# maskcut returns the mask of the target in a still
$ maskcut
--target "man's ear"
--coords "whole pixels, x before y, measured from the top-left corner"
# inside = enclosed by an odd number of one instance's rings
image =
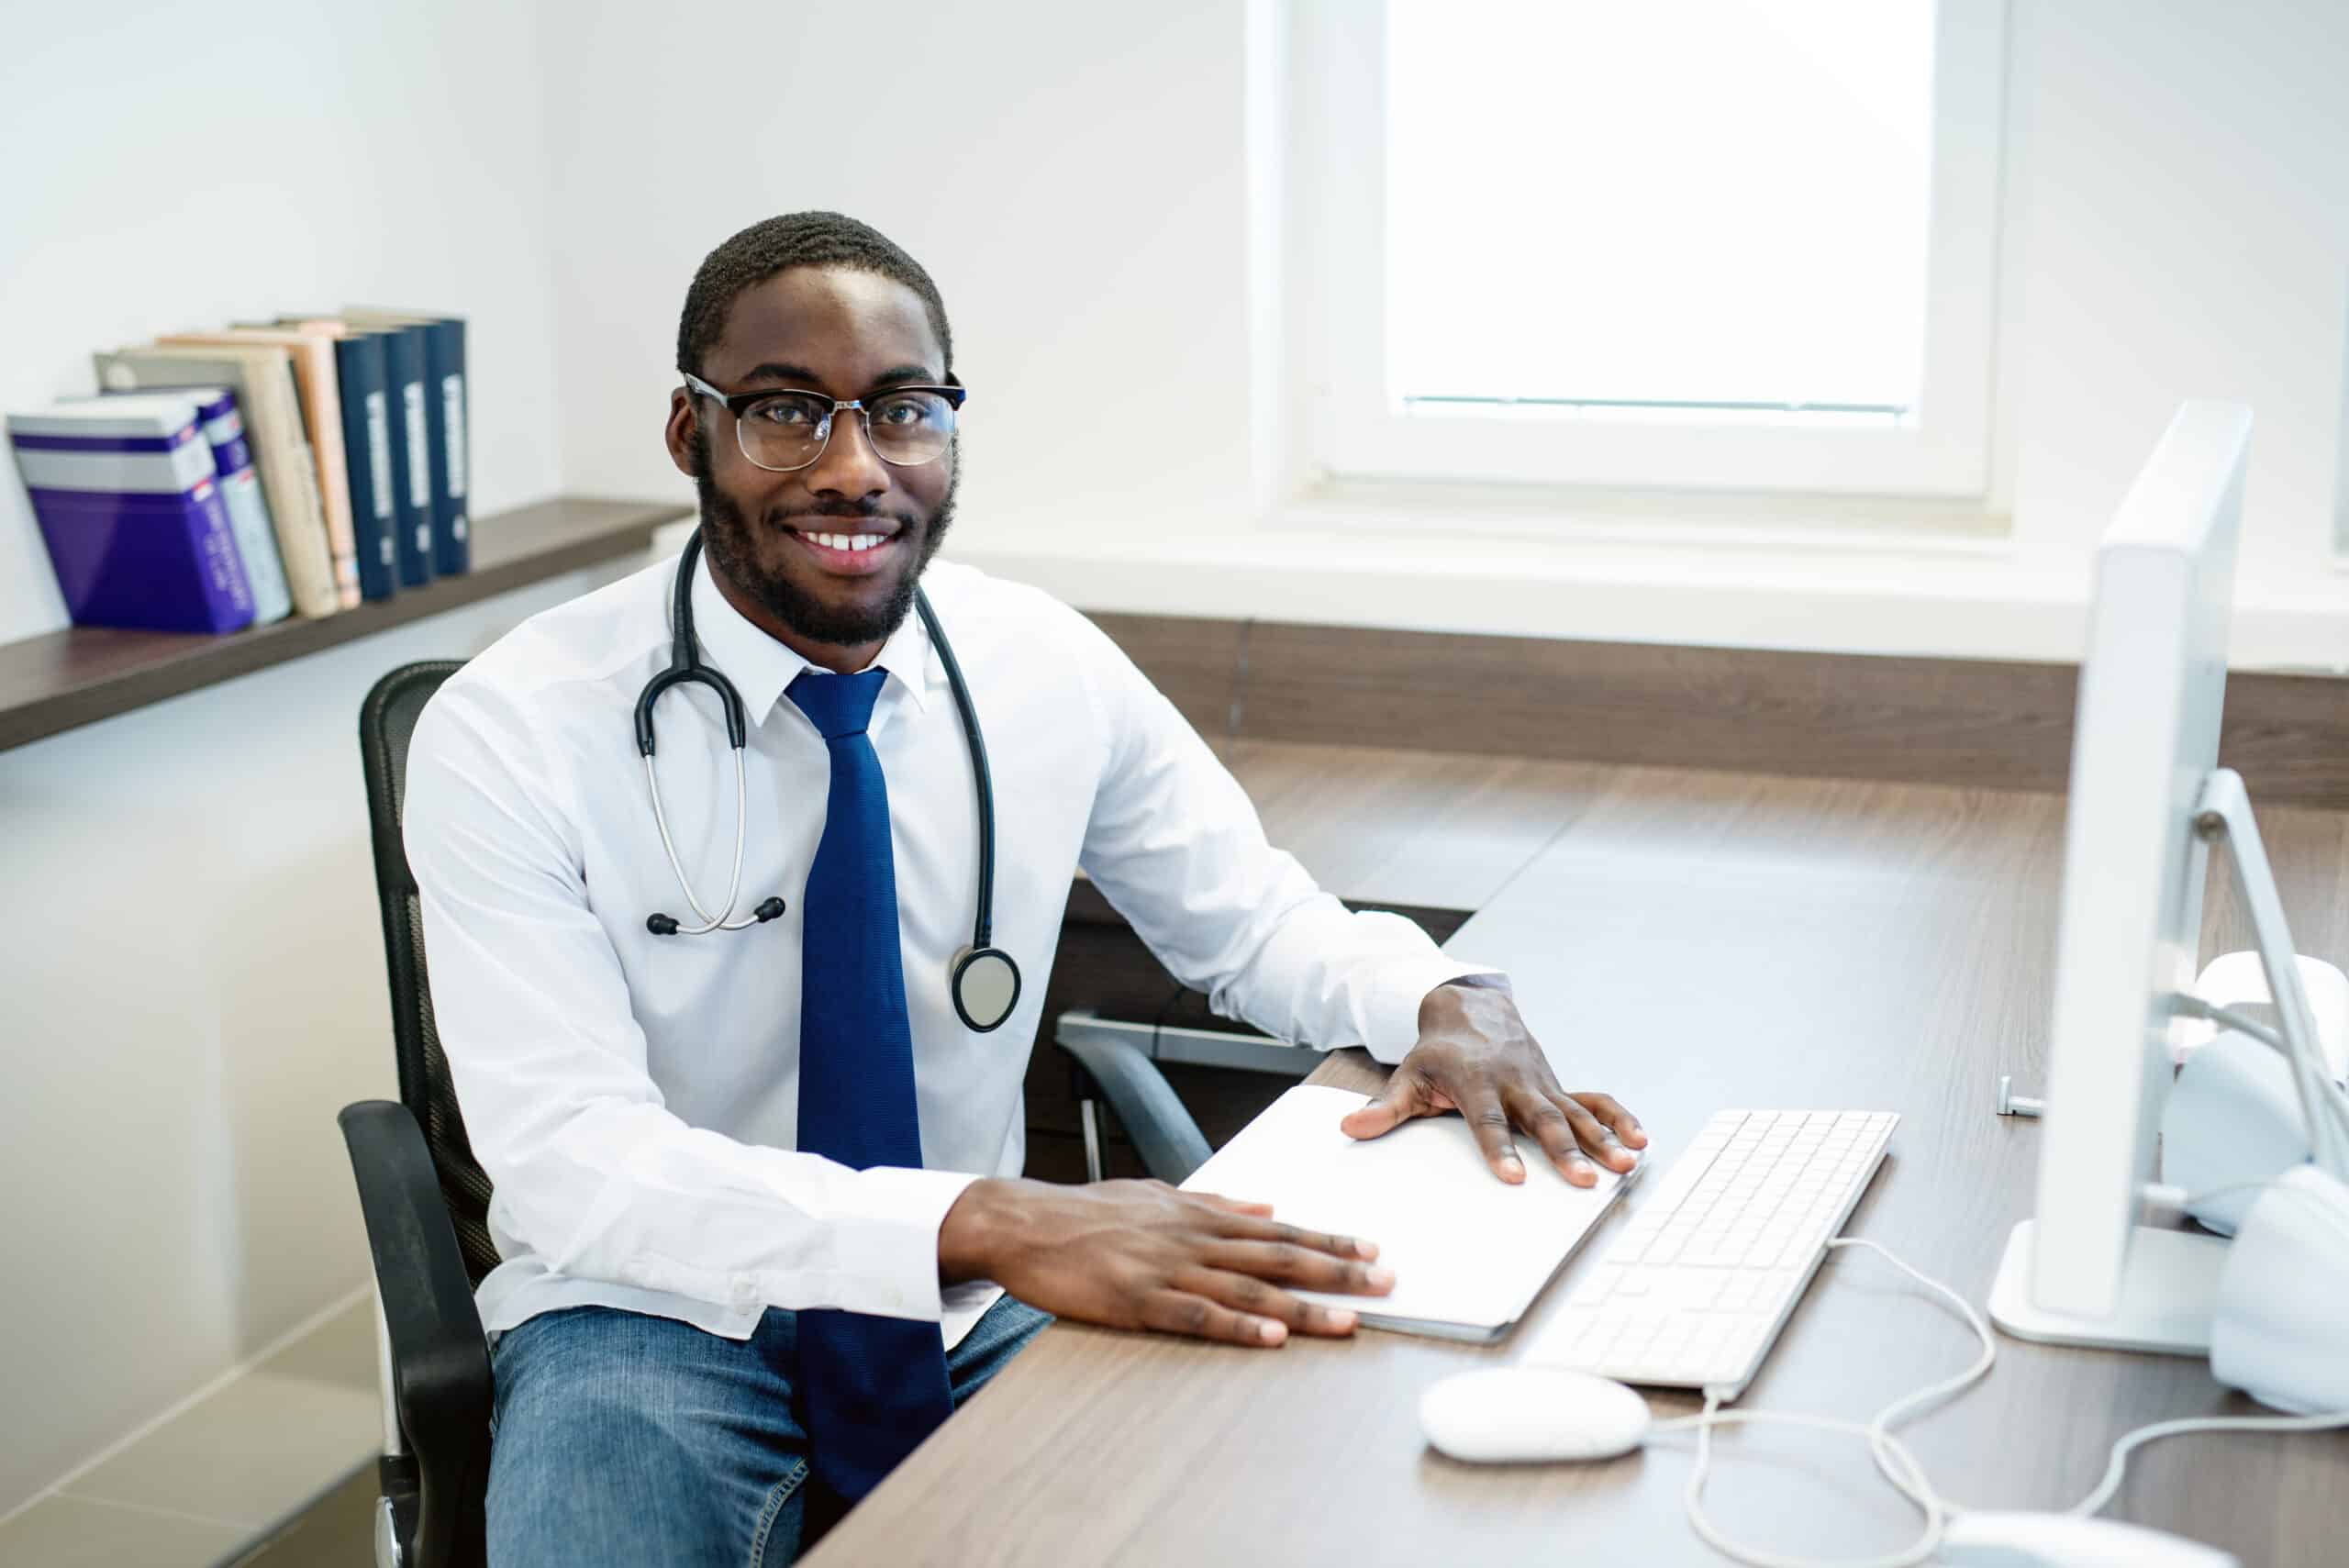
[[[697,427],[697,416],[692,399],[685,389],[681,387],[672,390],[670,410],[664,428],[664,439],[673,462],[680,472],[690,477],[695,475],[694,443]]]

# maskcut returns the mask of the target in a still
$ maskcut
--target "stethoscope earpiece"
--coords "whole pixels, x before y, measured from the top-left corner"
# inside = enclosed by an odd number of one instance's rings
[[[780,896],[771,896],[753,908],[754,923],[763,923],[778,917],[786,911],[787,906]],[[674,935],[678,933],[680,926],[676,918],[664,913],[656,913],[647,917],[647,929],[654,935]],[[741,929],[741,922],[723,929]]]
[[[665,912],[648,916],[646,928],[653,936],[701,935],[718,930],[737,930],[778,918],[788,907],[780,896],[771,896],[755,906],[750,918],[734,919],[743,862],[747,798],[743,757],[748,728],[739,694],[723,673],[700,662],[693,625],[690,587],[703,543],[697,528],[682,551],[674,589],[672,662],[653,677],[640,695],[632,722],[657,828],[680,887],[703,923],[688,928]],[[654,769],[653,706],[663,693],[679,683],[708,685],[721,700],[736,773],[737,821],[733,880],[724,906],[714,915],[704,907],[689,884],[668,830]],[[968,1029],[983,1033],[1000,1028],[1019,1004],[1022,983],[1017,962],[990,940],[994,869],[994,822],[991,777],[977,717],[958,662],[925,595],[917,592],[916,606],[942,664],[965,729],[978,804],[979,883],[973,943],[957,954],[950,969],[950,993],[956,1013]]]

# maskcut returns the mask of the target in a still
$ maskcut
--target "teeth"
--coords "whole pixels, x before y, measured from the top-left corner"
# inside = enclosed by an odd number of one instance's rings
[[[874,534],[861,534],[852,536],[838,534],[810,533],[807,537],[816,543],[832,550],[853,552],[869,550],[884,542],[884,536]]]

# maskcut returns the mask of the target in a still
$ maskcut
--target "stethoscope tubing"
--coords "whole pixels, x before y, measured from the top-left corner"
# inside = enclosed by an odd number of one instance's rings
[[[704,923],[698,927],[678,927],[673,935],[702,935],[719,929],[742,929],[761,922],[752,917],[733,922],[730,917],[739,899],[746,840],[746,777],[743,748],[731,748],[734,764],[737,804],[733,873],[723,909],[714,917],[702,906],[689,884],[666,823],[652,758],[648,752],[642,759],[656,823],[667,859],[690,906]]]
[[[991,946],[991,919],[995,868],[995,815],[990,766],[980,725],[959,663],[926,595],[917,591],[916,606],[941,662],[968,740],[976,792],[979,869],[973,948],[982,950]]]
[[[668,668],[653,675],[640,694],[632,719],[655,822],[673,873],[701,925],[689,927],[656,912],[646,923],[654,934],[694,936],[761,925],[784,912],[783,900],[770,897],[741,920],[732,918],[740,895],[746,848],[747,798],[745,759],[748,727],[740,694],[724,673],[701,662],[693,623],[690,590],[703,544],[698,528],[682,551],[674,590],[672,658]],[[655,770],[653,710],[661,695],[682,683],[710,686],[720,701],[734,762],[737,813],[732,874],[725,904],[714,914],[697,899],[668,828]],[[942,665],[966,738],[976,795],[979,864],[973,943],[957,955],[950,976],[950,995],[962,1021],[980,1033],[997,1029],[1016,1007],[1022,985],[1016,960],[991,946],[996,843],[991,770],[979,721],[961,666],[926,595],[917,589],[915,606]],[[983,1004],[974,1012],[974,998],[998,997],[999,1007]]]

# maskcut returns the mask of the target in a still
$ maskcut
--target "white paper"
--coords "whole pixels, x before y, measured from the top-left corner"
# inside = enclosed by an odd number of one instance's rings
[[[1464,1120],[1453,1115],[1415,1119],[1375,1140],[1356,1140],[1340,1130],[1339,1122],[1369,1097],[1328,1086],[1300,1085],[1291,1089],[1185,1182],[1184,1189],[1274,1205],[1275,1218],[1302,1228],[1358,1237],[1379,1244],[1378,1263],[1395,1271],[1396,1285],[1385,1297],[1298,1292],[1305,1299],[1354,1308],[1365,1317],[1494,1329],[1515,1321],[1617,1196],[1623,1178],[1599,1166],[1596,1186],[1577,1189],[1559,1175],[1532,1139],[1518,1136],[1528,1179],[1516,1186],[1494,1176]]]

